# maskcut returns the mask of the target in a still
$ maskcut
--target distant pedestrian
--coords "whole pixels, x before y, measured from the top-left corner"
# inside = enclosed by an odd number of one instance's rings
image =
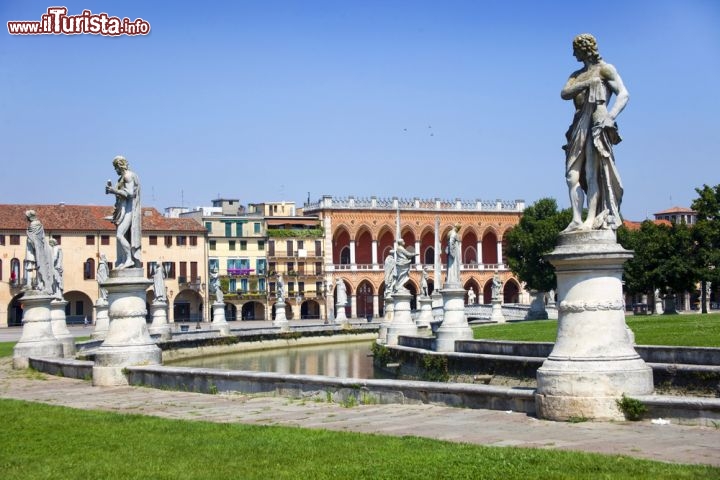
[[[87,317],[88,316],[85,316],[84,321],[84,327],[87,327],[89,325],[89,321]]]

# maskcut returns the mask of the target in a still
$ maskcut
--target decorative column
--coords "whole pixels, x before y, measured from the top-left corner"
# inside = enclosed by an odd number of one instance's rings
[[[152,323],[149,329],[150,334],[155,334],[160,336],[160,340],[168,340],[172,338],[171,328],[168,322],[168,304],[164,301],[153,301],[150,307]]]
[[[502,265],[504,263],[502,253],[502,241],[498,239],[496,249],[497,247],[497,261],[498,265]]]
[[[107,386],[128,385],[127,379],[123,373],[125,367],[137,365],[161,365],[161,351],[150,337],[145,318],[146,314],[145,291],[152,282],[146,279],[142,268],[127,268],[111,270],[107,281],[99,285],[108,291],[110,325],[105,340],[96,352],[93,370],[93,386]]]
[[[110,320],[108,315],[109,305],[108,301],[100,298],[95,303],[95,328],[91,335],[91,339],[96,340],[104,340],[108,332]]]
[[[50,307],[51,323],[54,337],[63,345],[63,357],[68,358],[74,357],[76,350],[74,337],[67,328],[65,309],[68,301],[55,299],[51,302]]]
[[[350,301],[351,313],[350,317],[353,318],[357,318],[357,297],[355,293],[354,293],[350,295]]]
[[[476,244],[477,258],[478,265],[482,265],[483,264],[482,251],[482,243],[479,239]]]
[[[23,324],[21,337],[13,349],[13,368],[18,369],[29,368],[29,357],[46,357],[61,358],[63,354],[63,345],[54,335],[52,330],[50,305],[53,297],[49,295],[33,291],[27,291],[21,298],[24,307],[22,320]]]
[[[373,317],[375,318],[379,317],[379,295],[374,295],[372,296],[373,312]]]
[[[355,240],[350,240],[349,246],[350,250],[350,264],[355,266],[356,262],[356,257],[355,250],[356,244]]]
[[[624,417],[615,403],[623,394],[630,396],[651,394],[653,390],[653,372],[634,350],[633,341],[625,322],[622,282],[623,263],[632,257],[632,253],[617,244],[613,230],[592,230],[560,234],[558,247],[545,257],[555,266],[558,283],[558,330],[556,342],[550,355],[537,372],[536,406],[539,417],[555,420],[567,420],[573,417],[622,420]]]
[[[424,259],[421,252],[420,253],[421,246],[420,241],[416,240],[415,245],[415,252],[419,254],[418,257],[415,257],[415,263],[419,265],[419,266],[423,265],[424,261]]]
[[[371,256],[372,260],[371,260],[373,265],[377,265],[378,263],[377,241],[377,240],[373,239],[371,245]]]

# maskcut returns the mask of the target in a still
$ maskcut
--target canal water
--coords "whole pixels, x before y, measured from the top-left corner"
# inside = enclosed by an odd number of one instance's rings
[[[237,353],[173,361],[168,365],[177,366],[197,367],[265,372],[273,372],[285,374],[298,374],[317,375],[341,378],[357,378],[364,379],[383,378],[382,372],[375,372],[371,352],[372,340],[363,342],[297,347],[259,351]]]

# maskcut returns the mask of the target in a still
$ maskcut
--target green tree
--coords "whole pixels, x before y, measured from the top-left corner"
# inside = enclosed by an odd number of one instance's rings
[[[701,282],[701,303],[702,313],[707,313],[706,306],[706,282],[710,281],[716,284],[720,278],[720,184],[713,187],[704,184],[703,187],[695,189],[699,197],[693,201],[691,208],[697,213],[697,221],[692,230],[694,245],[693,257],[698,278]]]
[[[519,223],[506,234],[507,246],[505,254],[509,268],[520,280],[526,283],[528,289],[546,292],[556,288],[557,281],[554,268],[544,257],[554,249],[558,241],[558,235],[570,222],[572,218],[572,213],[570,209],[558,211],[556,199],[544,198],[539,200],[525,210]]]

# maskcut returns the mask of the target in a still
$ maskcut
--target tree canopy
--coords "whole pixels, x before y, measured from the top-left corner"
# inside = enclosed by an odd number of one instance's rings
[[[558,241],[558,234],[571,222],[572,214],[570,208],[558,212],[557,201],[551,198],[543,198],[526,208],[518,224],[505,235],[507,242],[505,256],[510,269],[530,290],[548,291],[556,288],[557,282],[554,267],[543,257],[554,249]]]

